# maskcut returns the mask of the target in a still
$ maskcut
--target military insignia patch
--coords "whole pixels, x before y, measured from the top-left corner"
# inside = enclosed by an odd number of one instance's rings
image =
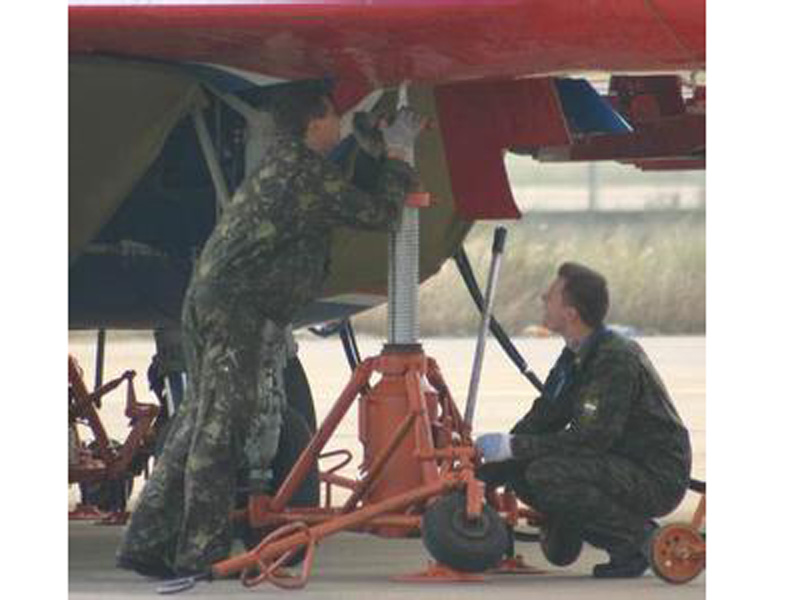
[[[599,399],[596,397],[590,397],[583,399],[581,406],[581,413],[579,419],[582,423],[586,423],[592,421],[595,417],[598,411]]]

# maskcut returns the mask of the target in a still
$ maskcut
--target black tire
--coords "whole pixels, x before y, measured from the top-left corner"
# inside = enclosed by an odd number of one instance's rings
[[[124,477],[117,479],[109,479],[79,484],[81,503],[97,507],[100,511],[107,512],[124,511],[133,488],[133,475],[127,473]],[[92,441],[88,447],[94,458],[100,458],[97,441]],[[118,453],[123,445],[116,440],[109,439],[109,445],[113,452]]]
[[[273,472],[273,484],[268,493],[274,494],[285,480],[302,452],[306,447],[312,436],[303,416],[291,407],[287,407],[283,415],[283,422],[276,456],[271,465]],[[315,462],[306,478],[289,501],[288,506],[293,508],[304,507],[318,507],[320,502],[320,483],[318,469]],[[246,548],[250,550],[259,544],[264,537],[276,528],[271,527],[253,528],[246,523],[241,523],[237,532]],[[296,564],[303,559],[305,553],[301,552],[287,562],[288,567]],[[246,506],[246,496],[240,502],[240,507]]]
[[[106,512],[113,512],[124,511],[132,491],[133,483],[133,478],[124,478],[122,479],[97,481],[79,484],[81,495],[81,503],[94,506],[101,511]]]
[[[287,404],[298,413],[303,416],[310,431],[315,434],[317,427],[316,415],[311,390],[305,372],[299,357],[296,356],[288,361],[284,371],[284,383],[287,400]]]
[[[542,551],[546,559],[553,565],[563,567],[574,563],[579,557],[582,550],[583,541],[580,535],[580,529],[571,522],[567,517],[551,519],[541,527],[540,542]]]
[[[466,498],[462,492],[454,492],[444,496],[429,506],[423,517],[422,528],[423,541],[428,551],[437,561],[454,569],[466,572],[482,572],[499,564],[510,545],[510,541],[506,524],[492,507],[484,505],[481,516],[472,522],[468,520],[466,514]]]
[[[283,422],[277,452],[271,466],[273,473],[273,486],[271,490],[272,494],[276,493],[280,485],[285,481],[301,454],[307,446],[312,436],[311,432],[304,417],[292,407],[287,407],[283,414]],[[315,462],[308,475],[289,502],[290,507],[318,507],[320,502],[320,483],[318,469]]]

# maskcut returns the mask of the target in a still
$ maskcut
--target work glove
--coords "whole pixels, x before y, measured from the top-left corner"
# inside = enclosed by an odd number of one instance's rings
[[[513,458],[513,453],[511,447],[511,443],[512,435],[505,433],[488,433],[480,436],[475,440],[475,446],[480,450],[484,460],[487,463],[504,461]]]
[[[419,134],[426,125],[426,118],[407,107],[403,107],[397,114],[392,124],[382,128],[383,138],[388,152],[395,155],[408,162],[411,157],[411,153],[416,139]]]

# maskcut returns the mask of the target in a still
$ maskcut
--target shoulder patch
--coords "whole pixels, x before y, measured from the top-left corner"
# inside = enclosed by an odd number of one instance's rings
[[[600,398],[595,395],[583,395],[580,400],[580,410],[579,419],[581,423],[588,423],[595,419],[599,408]]]

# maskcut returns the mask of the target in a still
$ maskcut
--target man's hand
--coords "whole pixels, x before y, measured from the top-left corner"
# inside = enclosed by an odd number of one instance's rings
[[[479,436],[475,441],[475,446],[480,450],[485,462],[499,462],[511,459],[513,455],[511,447],[511,441],[512,435],[505,433],[489,433]]]
[[[392,157],[407,161],[410,159],[411,153],[416,139],[419,134],[427,124],[427,119],[414,111],[408,107],[404,107],[398,112],[394,121],[391,125],[382,128],[383,138],[387,148],[387,154]]]
[[[374,158],[380,158],[386,154],[386,145],[378,125],[379,118],[378,115],[366,112],[356,112],[353,117],[353,133],[356,140],[362,150]]]

